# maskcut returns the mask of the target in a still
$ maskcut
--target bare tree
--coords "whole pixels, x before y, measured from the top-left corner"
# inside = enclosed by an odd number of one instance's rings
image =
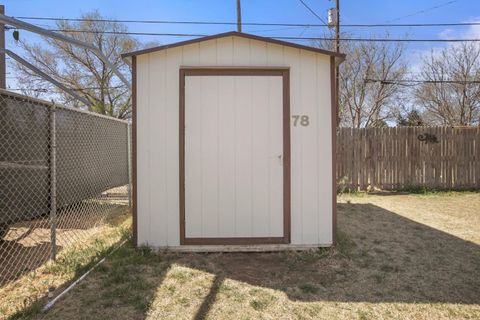
[[[91,52],[57,40],[45,38],[48,47],[37,44],[33,44],[22,41],[20,43],[27,56],[27,60],[69,88],[76,91],[91,103],[90,111],[125,119],[130,117],[131,95],[128,88],[118,79],[108,67]],[[123,32],[128,31],[125,25],[116,22],[94,21],[105,19],[96,11],[81,16],[82,21],[71,23],[67,21],[58,21],[57,26],[61,33],[96,46],[106,55],[110,62],[114,64],[128,79],[130,68],[121,59],[120,54],[138,47],[139,43],[133,38]],[[47,88],[50,96],[52,92],[64,104],[76,107],[81,106],[72,97],[58,89],[21,65],[17,65],[19,83],[27,93],[34,93],[41,96],[46,94],[38,91],[37,87]]]
[[[397,117],[397,126],[423,126],[425,125],[421,114],[418,110],[414,109],[408,111],[404,114],[399,113]]]
[[[439,54],[432,51],[429,57],[423,60],[423,66],[421,72],[421,78],[429,81],[419,86],[415,91],[415,96],[417,101],[425,110],[424,114],[427,120],[432,124],[453,126],[461,126],[480,125],[480,45],[473,43],[461,43],[444,48]]]
[[[403,79],[407,72],[407,67],[403,59],[404,48],[400,43],[377,42],[373,41],[365,42],[348,42],[344,41],[341,45],[341,51],[347,54],[346,60],[340,67],[339,109],[340,125],[354,127],[386,126],[388,120],[393,120],[398,112],[393,112],[402,98],[403,86],[397,81]],[[320,43],[317,45],[331,49],[333,43],[329,41]],[[346,37],[345,33],[342,37]]]

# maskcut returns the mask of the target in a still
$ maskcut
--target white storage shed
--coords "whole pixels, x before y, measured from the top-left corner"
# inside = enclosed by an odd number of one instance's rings
[[[124,54],[124,58],[130,59],[133,67],[133,158],[134,240],[136,244],[179,250],[256,250],[299,249],[332,245],[335,241],[336,216],[335,147],[336,128],[335,83],[335,66],[344,59],[344,55],[312,47],[236,32],[230,32]]]

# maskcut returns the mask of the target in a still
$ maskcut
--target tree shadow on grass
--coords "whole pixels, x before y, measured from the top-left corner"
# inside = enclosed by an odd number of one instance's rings
[[[480,304],[480,246],[420,223],[411,220],[372,204],[338,204],[339,220],[339,242],[337,248],[298,253],[287,252],[281,253],[232,253],[214,254],[180,255],[175,263],[192,268],[199,268],[216,275],[216,279],[231,279],[262,287],[283,291],[292,301],[383,302]],[[208,301],[213,301],[221,284],[211,286]],[[196,319],[201,319],[208,308],[202,305]],[[206,260],[203,266],[201,260]]]
[[[180,315],[174,312],[192,313],[194,319],[204,319],[220,296],[225,295],[232,280],[256,287],[272,289],[282,292],[292,301],[309,302],[331,301],[336,302],[480,304],[480,247],[450,234],[411,220],[372,204],[338,204],[339,241],[336,248],[325,248],[306,252],[178,254],[166,252],[151,254],[143,248],[134,250],[130,247],[120,250],[110,258],[104,266],[87,278],[77,291],[72,293],[49,314],[50,318],[66,316],[62,309],[69,309],[66,315],[81,311],[93,318],[97,315],[102,315],[106,318],[146,318],[155,315]],[[249,306],[261,308],[262,300],[252,301]]]

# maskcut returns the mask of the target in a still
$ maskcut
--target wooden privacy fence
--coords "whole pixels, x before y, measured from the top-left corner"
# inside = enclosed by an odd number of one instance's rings
[[[339,187],[346,187],[354,189],[367,190],[368,188],[395,189],[418,187],[449,189],[480,188],[480,127],[395,127],[393,128],[339,128],[337,136],[337,182]]]

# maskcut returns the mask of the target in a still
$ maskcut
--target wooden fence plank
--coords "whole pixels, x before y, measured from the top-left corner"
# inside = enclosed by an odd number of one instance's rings
[[[433,127],[400,127],[398,128],[342,128],[338,129],[337,146],[337,181],[343,181],[345,186],[355,189],[366,190],[369,186],[380,189],[393,189],[420,186],[431,188],[449,189],[458,188],[480,188],[480,128],[476,127],[469,128]],[[439,142],[418,140],[421,134],[436,138]]]

